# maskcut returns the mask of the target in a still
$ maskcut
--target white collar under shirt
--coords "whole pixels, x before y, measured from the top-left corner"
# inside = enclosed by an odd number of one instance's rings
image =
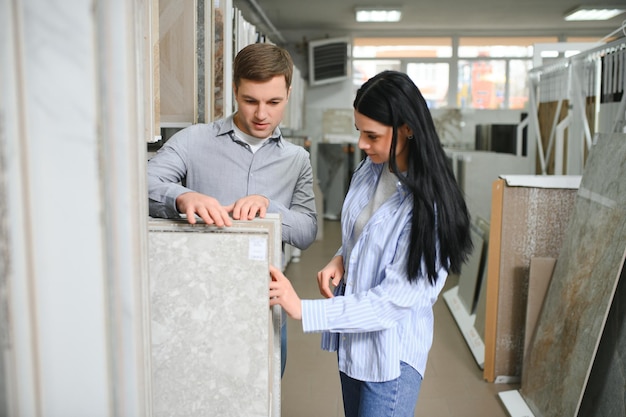
[[[268,138],[262,139],[257,138],[247,134],[242,131],[233,123],[234,129],[234,133],[236,138],[248,144],[253,154],[259,149],[260,149]]]

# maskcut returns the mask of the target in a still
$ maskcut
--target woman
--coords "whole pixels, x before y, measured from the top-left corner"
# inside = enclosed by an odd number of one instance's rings
[[[300,300],[288,279],[276,268],[271,268],[270,305],[281,305],[290,317],[302,320],[304,332],[323,332],[322,349],[337,352],[345,413],[347,417],[413,416],[433,336],[433,307],[449,272],[458,272],[472,248],[469,229],[470,221],[466,205],[449,167],[424,98],[408,75],[395,71],[385,71],[368,80],[358,91],[353,105],[356,129],[360,132],[358,146],[368,155],[354,173],[342,210],[342,247],[317,276],[320,292],[326,299]]]

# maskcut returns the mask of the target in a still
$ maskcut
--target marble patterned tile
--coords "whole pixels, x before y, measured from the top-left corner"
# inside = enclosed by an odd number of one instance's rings
[[[536,416],[551,417],[576,416],[578,411],[614,296],[618,280],[623,267],[626,245],[626,135],[622,134],[599,135],[587,161],[570,223],[543,306],[524,366],[520,392]],[[612,365],[624,376],[625,369],[623,358]],[[608,401],[624,401],[622,383],[621,395]],[[624,340],[615,346],[617,356],[624,355],[617,352]]]
[[[622,271],[610,311],[592,368],[578,415],[588,417],[626,417],[626,268],[622,267]]]
[[[254,230],[233,228],[229,230],[206,227],[159,229],[151,226],[149,244],[150,253],[153,416],[202,416],[207,415],[234,416],[269,416],[271,405],[272,353],[271,314],[267,303],[269,251],[269,233],[261,228]]]

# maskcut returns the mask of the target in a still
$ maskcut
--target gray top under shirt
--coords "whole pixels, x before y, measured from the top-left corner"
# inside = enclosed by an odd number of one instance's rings
[[[372,198],[360,213],[355,223],[353,237],[356,243],[362,231],[374,212],[390,197],[396,192],[399,180],[395,174],[389,170],[388,163],[385,163],[382,169],[375,192]],[[350,256],[350,253],[347,253],[347,260]],[[344,271],[344,277],[348,272]],[[347,268],[347,262],[345,264]]]
[[[180,216],[176,206],[176,198],[185,192],[194,191],[214,197],[224,206],[231,204],[240,198],[255,194],[264,195],[270,202],[268,212],[281,214],[283,241],[304,250],[315,240],[317,228],[312,169],[308,152],[303,148],[284,140],[278,127],[256,152],[252,152],[249,145],[235,137],[233,120],[231,116],[209,124],[196,124],[181,130],[168,140],[147,165],[150,216],[156,217],[175,218]]]
[[[355,235],[358,237],[361,233],[365,225],[372,215],[396,190],[399,179],[389,169],[388,163],[385,163],[382,170],[373,198],[369,202],[364,208],[357,219],[355,226]]]

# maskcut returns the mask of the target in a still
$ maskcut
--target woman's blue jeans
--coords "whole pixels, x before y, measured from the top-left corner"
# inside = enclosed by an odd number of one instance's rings
[[[422,376],[414,368],[401,361],[401,375],[396,379],[384,382],[367,382],[354,379],[340,371],[340,376],[342,387],[345,417],[413,417],[416,404],[421,386]]]

